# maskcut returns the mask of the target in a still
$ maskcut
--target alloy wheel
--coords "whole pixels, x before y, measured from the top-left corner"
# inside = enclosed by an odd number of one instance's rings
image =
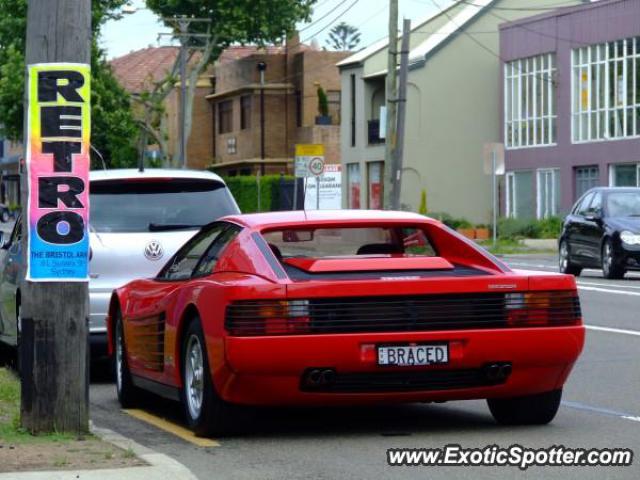
[[[560,248],[560,271],[563,272],[567,271],[568,267],[568,259],[569,255],[568,248],[566,242],[562,241]]]
[[[115,348],[116,364],[116,386],[118,391],[122,391],[123,364],[123,353],[124,355],[122,332],[122,326],[121,322],[118,322],[116,328],[116,344]]]
[[[607,242],[604,246],[603,251],[603,271],[606,277],[610,274],[612,266],[613,260],[611,245]]]
[[[204,392],[204,366],[203,351],[199,339],[196,335],[192,335],[189,339],[187,346],[185,358],[185,382],[187,406],[190,414],[193,419],[199,418],[201,414]]]

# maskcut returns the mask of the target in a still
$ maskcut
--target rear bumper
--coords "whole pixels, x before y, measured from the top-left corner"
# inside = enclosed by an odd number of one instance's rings
[[[107,318],[109,304],[112,293],[111,291],[95,291],[90,290],[90,318],[89,329],[92,334],[96,334],[100,333],[106,335],[107,328],[106,327],[106,316]]]
[[[583,326],[529,329],[389,333],[379,334],[353,334],[254,338],[244,337],[227,337],[225,341],[225,360],[223,368],[216,369],[213,379],[219,394],[226,400],[233,403],[255,405],[337,405],[394,403],[455,400],[528,395],[561,388],[583,348],[585,331]],[[389,367],[380,367],[376,365],[375,346],[381,344],[406,344],[411,342],[426,343],[449,342],[450,362],[445,366],[413,367],[391,367],[392,371],[403,371],[409,376],[414,372],[433,370],[458,371],[480,369],[492,362],[507,362],[512,364],[512,373],[503,384],[427,390],[410,389],[377,391],[341,392],[312,392],[300,387],[303,374],[311,368],[332,368],[338,374],[378,373],[389,372]]]

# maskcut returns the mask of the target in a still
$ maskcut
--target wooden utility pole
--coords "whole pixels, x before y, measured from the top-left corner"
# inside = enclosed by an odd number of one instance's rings
[[[411,19],[404,19],[403,26],[403,35],[402,40],[399,82],[397,121],[397,132],[396,147],[394,153],[394,161],[395,171],[392,177],[395,179],[392,192],[392,209],[396,210],[400,210],[400,199],[402,179],[405,129],[406,121],[407,99],[408,69],[409,49],[410,45]]]
[[[22,386],[21,409],[21,426],[32,433],[61,432],[87,433],[89,415],[88,398],[89,376],[88,341],[88,282],[32,282],[22,281],[18,298],[21,323],[20,352]],[[26,51],[26,65],[57,62],[89,64],[91,48],[91,0],[28,0]],[[23,217],[22,215],[22,248],[25,265],[28,258],[28,234],[27,209],[30,187],[27,182],[28,172],[21,171]],[[25,152],[29,141],[28,120],[29,89],[25,88]]]
[[[384,171],[384,193],[383,208],[388,209],[392,208],[394,195],[396,166],[394,161],[397,138],[397,49],[398,27],[398,0],[390,0],[388,34],[388,58],[386,84],[386,137]]]

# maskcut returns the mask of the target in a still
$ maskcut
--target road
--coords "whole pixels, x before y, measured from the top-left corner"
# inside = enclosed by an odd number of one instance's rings
[[[211,447],[203,447],[165,431],[120,411],[115,395],[115,389],[106,376],[98,374],[91,386],[92,418],[97,425],[113,429],[147,446],[169,455],[187,466],[201,479],[265,479],[448,478],[522,478],[521,472],[516,467],[387,467],[386,449],[397,447],[422,448],[441,448],[448,444],[460,444],[466,447],[482,447],[493,444],[506,447],[516,443],[535,448],[563,445],[567,447],[625,447],[635,450],[634,466],[628,467],[533,467],[526,472],[527,478],[562,479],[640,478],[640,365],[637,358],[640,351],[640,274],[633,274],[621,281],[605,281],[597,271],[586,271],[579,279],[584,320],[589,329],[585,350],[566,386],[561,411],[550,426],[508,428],[495,425],[484,401],[453,402],[439,405],[417,404],[397,407],[296,410],[262,410],[253,412],[247,432],[241,437],[216,440]],[[508,256],[505,260],[515,268],[556,271],[555,258],[543,255]],[[155,399],[146,407],[146,411],[181,425],[180,407],[172,402]]]

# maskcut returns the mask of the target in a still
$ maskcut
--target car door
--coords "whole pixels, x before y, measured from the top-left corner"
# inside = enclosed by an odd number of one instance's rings
[[[17,317],[16,294],[20,281],[24,275],[24,270],[21,241],[22,221],[18,218],[9,239],[2,248],[0,256],[0,334],[5,342],[14,345],[17,339]]]
[[[587,244],[587,237],[585,231],[585,215],[589,205],[594,197],[594,192],[587,194],[579,201],[567,220],[565,228],[565,238],[569,247],[572,259],[582,263],[588,260],[589,254]]]
[[[603,197],[601,192],[595,192],[591,201],[585,213],[582,229],[582,234],[584,239],[585,251],[589,264],[593,266],[599,266],[601,261],[601,241],[604,234],[604,224],[602,220],[603,212]]]
[[[227,227],[227,223],[218,223],[204,228],[183,246],[165,266],[156,279],[137,282],[131,289],[129,297],[129,307],[125,324],[125,340],[131,372],[159,381],[165,377],[166,347],[166,322],[175,323],[175,319],[166,318],[173,312],[173,306],[181,290],[189,287],[189,282],[196,267],[205,253],[213,242]]]

